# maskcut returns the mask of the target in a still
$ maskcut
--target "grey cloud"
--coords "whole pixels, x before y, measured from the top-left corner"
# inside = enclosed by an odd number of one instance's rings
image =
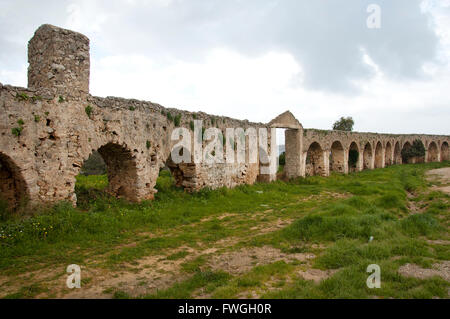
[[[104,31],[112,34],[107,45],[111,51],[116,49],[122,52],[132,50],[156,56],[160,58],[171,57],[188,60],[202,59],[205,49],[217,46],[233,48],[250,55],[259,55],[271,50],[284,50],[290,52],[305,69],[305,86],[313,89],[345,92],[352,89],[351,81],[369,79],[373,74],[373,70],[362,61],[362,47],[386,75],[403,79],[416,79],[422,77],[421,68],[424,62],[435,61],[438,39],[430,25],[429,17],[420,11],[420,0],[401,0],[391,1],[357,0],[337,1],[330,0],[300,1],[296,0],[274,1],[249,0],[251,1],[190,0],[188,1],[173,1],[168,7],[145,9],[119,17],[119,22],[109,30]],[[366,27],[367,5],[376,2],[382,7],[382,28],[378,30],[371,30]],[[126,41],[126,45],[114,43],[113,34]]]
[[[430,25],[429,17],[420,11],[420,0],[348,0],[344,1],[326,0],[243,0],[172,0],[168,6],[128,5],[121,1],[116,1],[96,2],[98,13],[106,13],[110,18],[104,23],[102,34],[90,33],[86,20],[86,34],[91,37],[94,48],[101,48],[103,54],[141,54],[152,57],[163,63],[169,59],[174,58],[190,61],[200,61],[209,48],[218,47],[232,48],[248,55],[260,55],[272,50],[289,51],[303,67],[306,88],[344,93],[353,92],[352,81],[370,79],[374,71],[362,61],[362,47],[386,75],[403,79],[416,79],[422,77],[421,68],[424,62],[435,60],[438,40]],[[43,1],[35,2],[13,1],[6,6],[8,13],[0,26],[0,34],[15,33],[26,41],[39,24],[50,23],[61,25],[65,23],[67,16],[66,8],[70,1]],[[366,29],[367,7],[370,3],[378,3],[382,8],[382,27],[379,31]],[[11,54],[18,50],[7,43],[4,37],[0,36],[1,49]]]

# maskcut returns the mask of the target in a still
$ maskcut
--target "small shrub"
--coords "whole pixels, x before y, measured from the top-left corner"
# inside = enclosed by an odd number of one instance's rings
[[[39,122],[40,120],[40,116],[36,115],[35,114],[34,119],[35,122]]]
[[[18,137],[20,136],[23,129],[23,127],[14,127],[16,128],[12,128],[12,130],[11,130],[13,135],[16,135],[14,136]]]
[[[133,106],[129,106],[129,110],[131,111],[135,111],[135,107]]]
[[[181,126],[180,125],[181,119],[181,114],[179,114],[175,116],[174,121],[174,125],[177,127]]]
[[[17,93],[16,96],[17,99],[21,101],[26,101],[30,98],[29,97],[26,93]]]
[[[284,152],[280,154],[279,159],[279,165],[285,165],[286,163],[286,153]]]
[[[31,98],[33,102],[40,101],[42,101],[42,97],[38,95],[36,96],[34,96]]]
[[[193,132],[195,127],[194,125],[194,122],[192,121],[190,121],[190,128]]]
[[[91,116],[93,109],[91,105],[87,105],[85,108],[85,111],[88,117],[91,118]]]
[[[407,163],[411,158],[418,157],[424,157],[425,155],[425,148],[423,142],[420,140],[415,140],[412,146],[410,147],[404,147],[401,152],[402,159],[404,163]]]
[[[169,112],[167,112],[167,118],[169,121],[173,121],[173,117],[171,113]]]
[[[150,149],[151,145],[151,143],[148,139],[146,142],[146,148],[149,149]]]
[[[25,125],[24,124],[24,123],[23,119],[19,119],[17,122],[17,124],[19,124],[21,126]]]
[[[59,103],[63,103],[65,100],[63,96],[59,96],[59,100],[58,101]]]

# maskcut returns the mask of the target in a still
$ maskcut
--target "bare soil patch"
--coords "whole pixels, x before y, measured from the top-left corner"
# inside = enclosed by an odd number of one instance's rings
[[[432,187],[432,190],[436,190],[441,191],[445,193],[450,194],[450,167],[446,167],[442,168],[431,170],[426,173],[427,179],[432,182],[435,181],[439,182],[441,184],[438,186],[436,185]]]
[[[299,275],[305,280],[311,280],[315,282],[316,283],[320,283],[321,281],[326,279],[330,277],[335,274],[338,270],[323,270],[310,268],[310,269],[298,271],[298,275]]]
[[[422,279],[426,279],[431,277],[438,276],[449,282],[450,282],[450,261],[444,261],[440,263],[433,264],[431,269],[421,268],[420,266],[413,264],[406,264],[400,267],[398,271],[400,274],[406,277],[412,277]]]
[[[286,254],[275,248],[268,246],[263,247],[245,248],[238,251],[223,254],[218,256],[214,256],[208,264],[214,270],[220,270],[225,271],[231,274],[241,274],[250,271],[253,267],[267,264],[282,260],[286,262],[291,262],[295,260],[305,262],[316,257],[311,253],[306,253]]]

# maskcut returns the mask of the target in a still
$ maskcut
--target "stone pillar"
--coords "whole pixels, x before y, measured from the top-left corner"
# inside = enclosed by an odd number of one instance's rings
[[[358,172],[363,171],[364,167],[364,159],[363,152],[359,152],[359,154],[357,164],[356,171]]]
[[[376,151],[373,147],[372,150],[372,155],[370,161],[369,169],[372,170],[375,168],[375,163]]]
[[[325,177],[329,176],[330,174],[330,150],[324,150],[323,153],[323,160],[324,166],[323,173]]]
[[[386,151],[385,147],[382,147],[382,163],[381,168],[385,168],[386,166],[385,157]]]
[[[85,98],[89,91],[90,58],[89,51],[89,39],[82,34],[50,25],[45,24],[38,28],[28,45],[28,60],[29,64],[28,73],[28,87],[33,88],[44,94],[48,93],[66,100],[67,98],[74,99]]]
[[[285,134],[286,161],[285,169],[286,175],[289,178],[294,178],[302,176],[301,171],[302,162],[301,159],[301,138],[302,134],[300,129],[286,129]]]
[[[395,164],[395,160],[394,156],[395,148],[391,146],[391,151],[389,155],[388,153],[390,160],[390,165],[394,165]]]
[[[307,152],[301,152],[301,165],[300,176],[302,177],[306,177],[306,166]]]
[[[344,149],[344,164],[343,162],[344,168],[344,174],[348,174],[349,172],[348,159],[349,161],[349,149]]]

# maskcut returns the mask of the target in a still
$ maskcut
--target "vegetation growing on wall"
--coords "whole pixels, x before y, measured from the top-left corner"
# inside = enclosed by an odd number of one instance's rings
[[[91,114],[93,110],[92,106],[91,105],[87,105],[85,108],[85,112],[89,118],[91,118]]]
[[[177,114],[174,118],[174,123],[175,127],[179,127],[181,122],[181,114]]]
[[[408,163],[410,159],[415,158],[419,158],[425,156],[425,147],[422,141],[417,139],[413,143],[411,147],[404,147],[401,152],[402,159],[404,163]]]
[[[283,167],[286,163],[286,153],[284,152],[280,154],[279,157],[279,165],[283,165]]]

